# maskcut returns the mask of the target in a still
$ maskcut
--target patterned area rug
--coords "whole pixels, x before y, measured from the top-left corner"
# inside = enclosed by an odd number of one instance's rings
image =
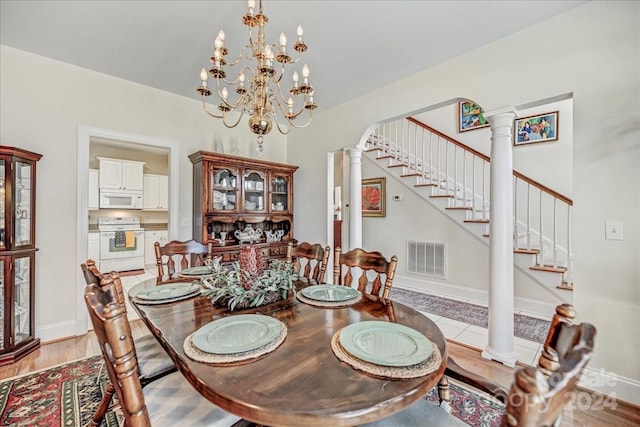
[[[56,367],[36,373],[18,377],[0,382],[0,426],[30,427],[35,426],[60,426],[79,427],[88,425],[100,401],[108,380],[106,370],[100,368],[103,364],[102,356],[96,356]],[[101,427],[117,427],[118,425],[115,412],[109,410]]]
[[[59,426],[80,427],[88,425],[105,389],[108,381],[106,371],[101,369],[102,357],[96,356],[36,373],[18,377],[0,382],[0,426],[30,427],[35,426]],[[500,417],[504,409],[503,405],[455,382],[450,380],[451,413],[471,426],[488,427],[496,427],[500,425]],[[100,427],[114,427],[118,425],[116,413],[110,409]],[[429,402],[438,403],[437,391],[433,390],[426,398]]]
[[[471,324],[480,327],[487,328],[488,324],[488,311],[487,307],[431,295],[399,288],[392,288],[390,298],[421,311]],[[515,336],[528,340],[540,343],[544,342],[550,325],[549,321],[539,319],[519,314],[514,314],[514,322]]]

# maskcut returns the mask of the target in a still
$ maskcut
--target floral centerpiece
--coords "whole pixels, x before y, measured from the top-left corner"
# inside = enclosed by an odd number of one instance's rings
[[[230,269],[221,264],[221,257],[215,258],[209,266],[211,273],[202,277],[202,283],[205,288],[202,293],[210,298],[213,304],[226,304],[229,309],[255,307],[287,298],[288,293],[295,290],[295,282],[299,276],[294,270],[293,265],[279,260],[270,260],[270,268],[263,270],[258,267],[262,264],[255,256],[256,251],[253,252],[253,256],[246,256],[252,252],[248,249],[243,255],[241,250],[240,261],[233,262]]]

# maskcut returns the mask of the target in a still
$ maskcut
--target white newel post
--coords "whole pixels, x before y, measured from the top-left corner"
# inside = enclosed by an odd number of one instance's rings
[[[482,353],[482,358],[499,361],[507,366],[514,367],[519,356],[514,350],[514,294],[513,213],[514,209],[513,176],[512,127],[517,112],[512,108],[484,113],[490,123],[492,132],[491,143],[490,188],[490,257],[488,337],[488,344]]]
[[[362,172],[361,165],[362,149],[358,148],[349,149],[350,163],[350,181],[349,204],[349,249],[362,247],[362,217],[361,188]]]

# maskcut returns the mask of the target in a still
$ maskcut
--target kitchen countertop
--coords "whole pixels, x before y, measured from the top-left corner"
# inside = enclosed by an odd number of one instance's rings
[[[166,223],[144,223],[139,225],[145,230],[151,231],[160,230],[168,230],[168,224]],[[99,232],[98,225],[99,224],[89,224],[88,228],[88,232]]]
[[[166,223],[143,223],[139,225],[145,230],[153,231],[156,230],[168,230],[168,224]]]

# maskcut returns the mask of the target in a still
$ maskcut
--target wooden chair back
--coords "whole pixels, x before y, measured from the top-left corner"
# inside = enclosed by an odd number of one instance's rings
[[[352,269],[357,267],[362,271],[357,281],[357,288],[361,293],[375,296],[384,299],[388,299],[391,290],[398,258],[394,254],[389,261],[379,252],[367,252],[360,248],[356,248],[345,253],[341,253],[341,248],[336,248],[334,255],[334,272],[333,283],[346,286],[350,286],[354,279]],[[373,279],[370,285],[368,274],[373,274]],[[369,292],[366,290],[371,284]]]
[[[574,397],[580,374],[592,356],[596,329],[589,323],[573,324],[572,321],[575,317],[575,310],[569,303],[557,306],[543,349],[537,369],[532,367],[520,368],[515,372],[515,380],[510,390],[504,417],[502,421],[503,426],[520,426],[527,427],[556,425],[566,404]]]
[[[112,272],[109,274],[105,274],[99,271],[95,264],[95,260],[89,259],[84,263],[80,265],[83,272],[87,286],[93,284],[106,289],[106,291],[112,293],[119,303],[125,304],[125,300],[123,288],[120,277],[118,272]]]
[[[311,244],[307,242],[303,242],[296,245],[292,242],[289,242],[287,247],[286,262],[294,265],[294,269],[299,275],[299,279],[301,282],[321,284],[326,282],[326,272],[330,251],[330,246],[323,247],[319,244]]]
[[[103,275],[97,268],[94,260],[88,258],[85,262],[81,264],[81,268],[87,285],[94,284],[99,285],[100,281],[103,277]]]
[[[154,243],[158,276],[157,277],[158,283],[170,281],[191,280],[193,279],[184,279],[179,277],[178,272],[185,268],[205,265],[206,260],[212,258],[212,244],[205,245],[194,240],[185,241],[183,242],[174,240],[161,247],[158,241]],[[176,265],[180,265],[180,270],[176,270]],[[165,262],[167,271],[164,270]]]
[[[85,288],[85,300],[94,329],[105,361],[105,366],[109,376],[110,382],[115,389],[125,421],[125,425],[129,427],[146,427],[151,426],[138,373],[138,364],[130,326],[126,314],[125,306],[117,301],[107,285],[103,288],[92,283]]]

